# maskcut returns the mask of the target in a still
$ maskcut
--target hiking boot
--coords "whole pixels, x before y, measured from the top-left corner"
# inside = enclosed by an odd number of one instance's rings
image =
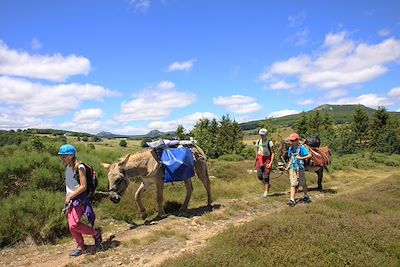
[[[71,257],[77,257],[83,254],[84,252],[84,250],[80,248],[76,248],[76,249],[72,251],[69,255]]]
[[[102,231],[101,229],[97,229],[97,234],[93,236],[95,242],[95,246],[98,248],[101,248],[102,244]]]
[[[286,203],[291,207],[295,207],[296,203],[295,201],[291,200],[288,201],[290,202]]]
[[[310,203],[311,201],[310,197],[308,196],[304,196],[303,199],[303,203],[306,204]]]

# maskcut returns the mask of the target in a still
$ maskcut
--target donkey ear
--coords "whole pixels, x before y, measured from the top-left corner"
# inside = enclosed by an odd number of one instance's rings
[[[118,163],[119,166],[125,166],[129,159],[130,155],[129,153],[123,160]]]
[[[107,170],[109,170],[110,166],[110,164],[105,163],[101,163],[100,165]]]

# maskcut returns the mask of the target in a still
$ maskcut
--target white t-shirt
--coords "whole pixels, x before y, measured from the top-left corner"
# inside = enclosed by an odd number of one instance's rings
[[[66,189],[66,193],[67,197],[69,195],[79,187],[79,182],[74,178],[75,174],[75,173],[72,167],[68,166],[66,168],[65,179]],[[79,165],[79,169],[82,169],[83,172],[86,173],[85,165],[81,164]]]
[[[262,139],[258,139],[256,143],[257,151],[259,155],[269,156],[271,153],[271,152],[268,148],[268,141],[264,141],[263,143]],[[269,147],[271,148],[273,147],[273,143],[271,139],[269,142]]]

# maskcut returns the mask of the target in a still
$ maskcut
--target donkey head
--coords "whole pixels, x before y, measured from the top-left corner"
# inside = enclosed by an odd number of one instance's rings
[[[120,202],[121,198],[128,186],[129,182],[128,178],[126,177],[126,173],[124,168],[128,160],[130,155],[128,154],[123,160],[116,163],[111,164],[102,164],[109,172],[108,171],[109,193],[109,197],[112,202],[116,204]]]

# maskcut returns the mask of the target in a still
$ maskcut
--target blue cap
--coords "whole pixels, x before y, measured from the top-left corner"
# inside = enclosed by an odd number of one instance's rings
[[[75,155],[76,153],[76,149],[73,145],[67,144],[66,145],[62,145],[59,149],[58,155],[62,156],[63,155]]]

